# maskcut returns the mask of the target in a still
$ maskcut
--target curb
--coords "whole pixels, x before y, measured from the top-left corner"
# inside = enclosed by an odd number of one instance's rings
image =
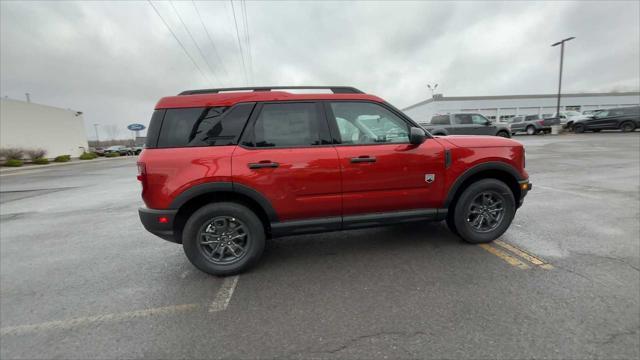
[[[22,173],[22,172],[48,168],[62,166],[74,165],[95,163],[96,162],[110,161],[126,159],[137,158],[137,156],[120,156],[122,157],[104,158],[99,158],[91,160],[81,160],[77,159],[62,163],[53,163],[45,165],[29,165],[21,167],[10,168],[6,167],[0,167],[0,176],[12,174],[18,172]]]

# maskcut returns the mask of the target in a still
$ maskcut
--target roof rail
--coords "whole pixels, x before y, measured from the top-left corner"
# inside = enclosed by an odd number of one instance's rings
[[[192,90],[184,91],[177,95],[190,95],[201,94],[216,93],[230,91],[246,91],[248,90],[256,92],[265,91],[293,89],[329,89],[335,94],[346,94],[350,93],[355,94],[362,94],[362,91],[353,87],[341,86],[268,86],[264,87],[245,87],[223,88]]]

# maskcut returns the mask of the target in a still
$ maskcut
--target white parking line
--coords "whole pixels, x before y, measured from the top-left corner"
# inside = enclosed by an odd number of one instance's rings
[[[230,277],[227,277],[218,291],[214,300],[210,305],[209,312],[213,312],[224,311],[228,306],[232,296],[237,284],[239,277],[238,275]]]
[[[170,314],[189,311],[193,310],[201,306],[197,304],[183,304],[128,312],[101,315],[95,316],[48,322],[37,324],[6,327],[0,329],[0,336],[15,335],[22,335],[22,334],[49,330],[70,329],[75,327],[89,324],[130,320],[138,318]]]

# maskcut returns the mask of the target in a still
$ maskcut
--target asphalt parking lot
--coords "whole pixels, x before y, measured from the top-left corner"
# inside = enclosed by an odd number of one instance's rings
[[[258,267],[238,277],[216,278],[199,272],[188,263],[179,245],[168,243],[144,231],[136,214],[140,201],[134,158],[0,174],[0,358],[345,358],[638,358],[640,354],[640,132],[547,136],[517,136],[527,148],[527,168],[534,186],[507,233],[495,244],[480,246],[467,245],[450,233],[442,223],[427,223],[274,239]]]

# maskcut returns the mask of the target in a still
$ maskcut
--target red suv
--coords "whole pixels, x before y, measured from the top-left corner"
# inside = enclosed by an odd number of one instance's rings
[[[267,238],[285,235],[342,230],[426,220],[445,220],[452,231],[470,243],[490,242],[505,232],[531,186],[525,168],[525,152],[521,143],[505,138],[477,136],[433,137],[403,113],[381,99],[350,87],[327,87],[328,93],[303,94],[282,91],[286,89],[321,89],[317,87],[263,87],[196,90],[161,99],[157,104],[149,127],[146,146],[139,157],[138,168],[145,208],[139,210],[140,219],[147,230],[167,240],[182,244],[187,257],[199,270],[216,275],[228,275],[240,272],[255,264],[261,256]]]

